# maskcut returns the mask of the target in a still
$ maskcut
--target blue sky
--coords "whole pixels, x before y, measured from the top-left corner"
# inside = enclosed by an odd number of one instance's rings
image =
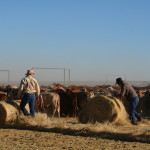
[[[71,81],[98,81],[106,79],[106,74],[109,74],[108,80],[115,80],[115,78],[126,74],[127,80],[142,81],[150,81],[150,30],[150,1],[148,0],[23,0],[0,0],[0,50],[1,54],[0,58],[0,70],[9,69],[11,81],[17,80],[18,81],[23,77],[27,69],[34,67],[63,68],[67,68],[71,69]],[[36,77],[40,80],[63,80],[63,72],[60,70],[36,70]],[[1,71],[0,74],[1,80],[6,78],[7,74]]]

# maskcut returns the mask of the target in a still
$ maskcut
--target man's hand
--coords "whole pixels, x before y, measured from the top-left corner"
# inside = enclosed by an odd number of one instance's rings
[[[22,99],[23,96],[22,95],[18,95],[18,98],[21,99]]]

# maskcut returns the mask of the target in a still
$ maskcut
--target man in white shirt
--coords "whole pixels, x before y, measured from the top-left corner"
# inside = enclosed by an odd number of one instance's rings
[[[27,71],[25,78],[22,79],[19,87],[18,94],[18,95],[21,99],[20,108],[21,110],[26,116],[31,115],[33,117],[35,117],[35,112],[34,108],[36,97],[37,95],[37,98],[40,94],[40,88],[38,83],[36,79],[34,78],[35,72],[31,69],[32,70],[27,70]],[[25,106],[27,105],[25,104],[29,104],[30,112],[30,113],[26,110]]]

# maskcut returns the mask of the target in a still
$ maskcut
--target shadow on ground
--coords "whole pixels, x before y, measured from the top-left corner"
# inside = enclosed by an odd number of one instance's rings
[[[117,141],[132,142],[137,142],[146,143],[150,144],[150,134],[146,135],[144,134],[136,136],[132,135],[133,134],[117,133],[113,133],[104,131],[98,132],[94,132],[90,131],[87,129],[79,129],[81,130],[73,129],[55,128],[46,128],[35,126],[37,127],[29,126],[8,126],[4,125],[6,126],[0,126],[0,129],[10,129],[25,130],[41,132],[47,132],[56,133],[64,135],[77,136],[89,137],[105,139],[113,140]],[[150,130],[148,131],[149,133],[150,131]]]

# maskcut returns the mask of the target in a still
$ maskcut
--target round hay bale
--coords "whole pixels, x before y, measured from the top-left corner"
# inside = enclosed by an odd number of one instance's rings
[[[78,118],[78,120],[82,123],[93,123],[98,122],[102,123],[107,122],[120,122],[120,123],[124,121],[126,122],[128,116],[127,114],[124,106],[120,100],[116,98],[112,97],[103,96],[101,95],[102,96],[97,96],[91,99],[90,101],[83,110],[79,113]]]
[[[7,100],[9,101],[0,101],[0,125],[8,124],[12,124],[16,122],[19,118],[20,114],[22,114],[22,113],[19,106],[20,106],[20,101],[11,101]],[[28,106],[27,109],[28,110],[29,110]]]

